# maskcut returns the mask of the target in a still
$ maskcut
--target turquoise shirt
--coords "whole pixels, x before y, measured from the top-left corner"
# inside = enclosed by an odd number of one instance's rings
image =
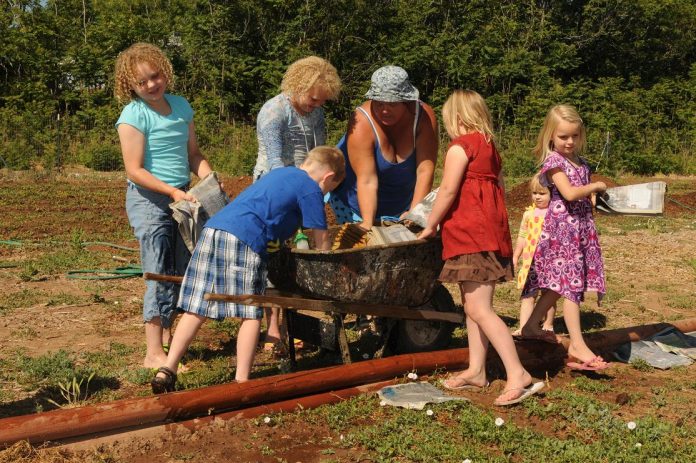
[[[189,183],[190,177],[190,168],[188,160],[188,153],[189,125],[193,119],[193,110],[185,98],[174,95],[166,94],[164,95],[172,110],[169,115],[164,116],[153,110],[143,101],[139,99],[134,100],[124,107],[115,126],[124,123],[132,126],[144,134],[145,138],[144,168],[154,176],[164,182],[175,187],[182,187]]]

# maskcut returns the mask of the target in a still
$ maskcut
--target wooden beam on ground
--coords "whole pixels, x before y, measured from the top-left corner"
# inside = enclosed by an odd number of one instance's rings
[[[343,313],[347,314],[370,315],[392,318],[426,321],[438,321],[463,324],[463,313],[442,312],[431,310],[412,309],[402,306],[396,306],[333,301],[329,300],[309,299],[301,297],[266,295],[233,295],[208,293],[204,296],[205,300],[211,301],[234,302],[234,303],[264,307],[276,307],[285,309]]]

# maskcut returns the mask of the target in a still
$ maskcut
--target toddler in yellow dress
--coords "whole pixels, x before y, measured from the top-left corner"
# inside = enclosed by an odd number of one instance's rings
[[[513,262],[516,266],[521,256],[522,260],[517,277],[517,286],[519,290],[524,287],[540,236],[544,220],[550,201],[550,190],[540,183],[539,175],[537,173],[530,181],[530,190],[532,198],[532,205],[527,208],[523,215],[513,255]],[[525,325],[533,310],[536,294],[521,296],[520,327]],[[556,308],[555,303],[548,311],[542,326],[543,332],[554,338],[553,331],[553,322]],[[518,329],[513,332],[513,336],[520,336],[522,332]]]

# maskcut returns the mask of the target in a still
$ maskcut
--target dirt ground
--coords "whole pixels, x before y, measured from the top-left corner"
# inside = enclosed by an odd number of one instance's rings
[[[597,219],[605,260],[609,291],[605,307],[597,309],[592,295],[583,306],[583,322],[586,329],[615,328],[695,317],[696,257],[696,178],[659,178],[679,187],[669,194],[664,218],[633,218],[599,215]],[[0,313],[0,357],[20,350],[31,358],[61,349],[77,353],[109,350],[115,342],[134,348],[131,358],[134,367],[139,366],[144,345],[141,310],[144,282],[137,278],[98,281],[69,279],[62,273],[31,279],[22,278],[20,267],[0,266],[0,291],[5,294],[43,294],[50,300]],[[304,422],[291,414],[279,426],[260,426],[253,420],[218,422],[192,432],[160,435],[152,439],[135,438],[110,444],[101,449],[121,461],[137,463],[200,461],[318,462],[329,461],[321,452],[331,441],[339,438],[326,427]],[[16,202],[4,189],[0,199],[7,217],[14,218],[0,225],[0,239],[44,240],[79,229],[84,237],[99,236],[106,230],[124,230],[117,244],[134,247],[138,244],[129,236],[123,203],[123,178],[112,175],[97,175],[78,170],[64,173],[58,181],[45,179],[47,186],[59,189],[54,194],[37,198],[29,208],[26,202]],[[627,366],[619,366],[613,373],[612,390],[601,394],[603,399],[613,403],[621,400],[614,391],[646,391],[669,382],[669,373],[657,371],[637,374]],[[11,399],[0,401],[0,418],[35,411],[34,391],[25,391],[15,385],[0,382],[0,386]],[[524,209],[530,202],[527,184],[519,184],[507,192],[513,234]],[[42,251],[31,247],[0,245],[0,263],[20,265]],[[518,309],[514,286],[507,282],[509,297],[495,298],[496,309],[505,316],[515,319]],[[128,262],[137,264],[137,254],[93,244],[87,251],[116,257],[115,266]],[[526,416],[520,408],[503,411],[503,418],[552,433],[549,425]],[[225,334],[203,328],[200,340],[212,348],[231,341]],[[363,461],[360,449],[342,449],[335,446],[331,461]],[[223,178],[224,187],[233,197],[251,182],[250,177]],[[148,394],[147,385],[120,387],[112,398],[124,398]],[[21,175],[4,172],[2,180],[6,188],[20,187],[29,180]],[[643,404],[639,401],[623,405],[619,412],[628,418],[640,415]],[[473,395],[473,402],[488,409],[497,393]],[[552,384],[563,384],[574,379],[569,371],[561,371],[550,380]],[[270,365],[277,361],[270,353],[260,351],[256,363]],[[17,461],[31,461],[29,449],[16,447]],[[99,202],[96,212],[94,202],[84,199],[104,194],[110,199]],[[259,449],[266,445],[281,450],[272,455],[264,455]],[[666,417],[677,421],[679,410],[663,410]],[[664,221],[681,225],[663,231]],[[618,184],[615,180],[603,178],[610,187]],[[502,385],[502,381],[494,381],[493,392]],[[691,390],[690,401],[696,400],[696,393]]]

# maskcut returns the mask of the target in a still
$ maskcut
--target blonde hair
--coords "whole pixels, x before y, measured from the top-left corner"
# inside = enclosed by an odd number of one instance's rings
[[[115,96],[120,103],[124,104],[138,97],[133,89],[136,84],[136,79],[135,74],[137,65],[144,62],[148,63],[160,72],[166,80],[167,86],[171,88],[174,82],[173,69],[171,63],[162,50],[156,46],[148,43],[136,43],[120,53],[116,59],[114,77],[114,92]]]
[[[542,191],[547,193],[551,193],[548,187],[544,186],[541,182],[541,177],[539,173],[536,173],[530,180],[529,185],[530,193],[533,193],[537,191]]]
[[[447,132],[451,140],[468,132],[478,132],[483,134],[488,142],[494,138],[493,131],[493,126],[490,112],[485,101],[481,95],[474,91],[470,90],[456,90],[447,100],[444,104],[442,109],[443,121]],[[460,123],[464,130],[461,130]]]
[[[341,150],[333,146],[322,145],[316,147],[309,151],[305,163],[309,165],[316,163],[327,167],[330,171],[334,172],[336,181],[341,182],[345,176],[345,161],[344,156]]]
[[[342,84],[335,67],[322,58],[315,56],[311,56],[297,60],[292,63],[288,68],[281,82],[281,90],[286,93],[293,95],[299,95],[309,91],[312,87],[316,85],[325,92],[330,100],[335,100],[338,96],[340,92]]]
[[[539,162],[542,163],[554,149],[553,142],[553,136],[560,122],[563,121],[579,125],[580,133],[580,137],[576,145],[575,150],[576,154],[581,154],[586,149],[586,131],[583,121],[575,107],[568,105],[556,105],[548,111],[537,139],[537,143],[533,149],[533,153],[539,158]]]

